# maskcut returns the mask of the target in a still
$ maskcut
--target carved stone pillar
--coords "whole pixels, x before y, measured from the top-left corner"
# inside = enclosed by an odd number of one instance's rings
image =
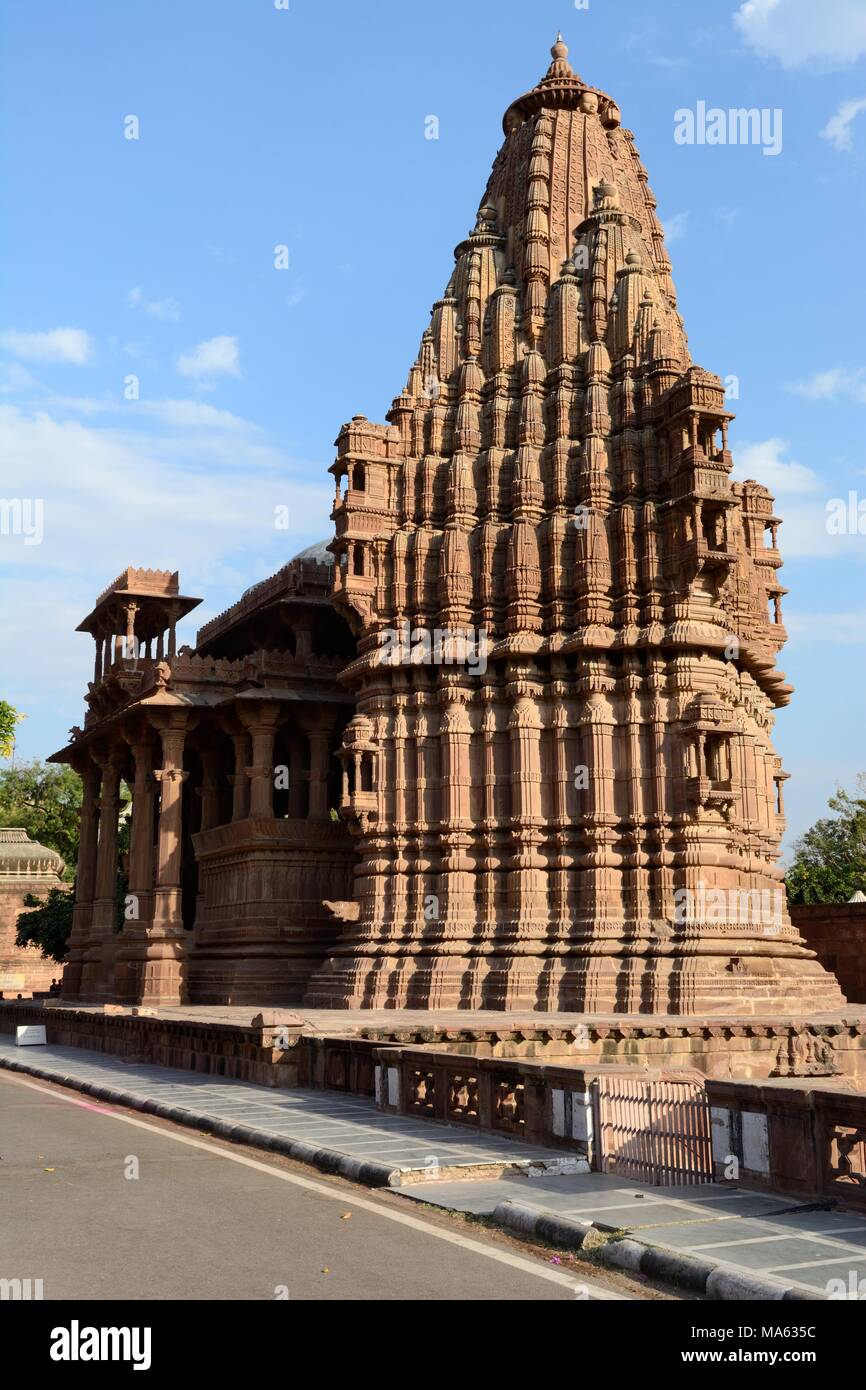
[[[126,625],[124,643],[124,654],[127,659],[134,659],[138,657],[138,652],[135,634],[135,618],[141,605],[131,601],[125,605]]]
[[[154,805],[156,786],[153,773],[154,749],[145,729],[138,728],[129,738],[135,764],[130,839],[127,905],[123,927],[118,943],[114,972],[114,992],[119,1001],[137,1002],[140,994],[142,962],[146,955],[146,939],[153,912]]]
[[[201,789],[201,819],[199,829],[205,831],[217,825],[219,820],[219,799],[218,756],[215,749],[208,748],[201,751],[203,774]]]
[[[125,746],[100,755],[102,777],[99,807],[99,831],[96,860],[93,906],[88,944],[84,954],[81,978],[81,998],[98,1000],[110,997],[113,991],[113,961],[111,965],[111,979],[107,978],[108,956],[112,954],[117,913],[118,835],[119,795],[121,772],[128,753]]]
[[[233,788],[232,817],[233,823],[247,817],[249,802],[249,783],[245,769],[249,761],[249,735],[244,731],[231,733],[234,751],[234,770],[230,780]]]
[[[551,769],[553,776],[552,799],[552,841],[553,847],[551,907],[557,936],[567,940],[571,925],[570,902],[570,886],[573,857],[568,837],[571,823],[570,810],[570,790],[579,798],[581,780],[570,756],[569,735],[568,684],[564,679],[554,683],[552,689],[553,699],[550,719],[551,755]]]
[[[186,944],[182,916],[182,801],[183,785],[189,774],[183,771],[183,753],[188,724],[187,711],[169,710],[150,713],[161,739],[162,765],[152,773],[161,790],[157,838],[155,882],[152,919],[147,931],[147,943],[140,989],[142,1002],[170,1004],[181,1001],[181,976]]]
[[[142,741],[131,744],[135,766],[129,864],[129,892],[137,897],[140,903],[138,920],[145,922],[149,920],[153,882],[153,822],[155,791],[156,786],[153,773],[154,750],[150,742]]]
[[[309,820],[324,821],[329,819],[328,790],[328,780],[331,764],[331,740],[336,719],[336,715],[332,708],[325,707],[317,710],[314,716],[302,717],[302,726],[309,740],[310,762],[308,777],[309,791],[307,816]]]
[[[303,749],[302,744],[303,734],[295,733],[291,739],[289,755],[288,814],[290,818],[301,820],[304,816],[304,783],[308,776],[304,768]],[[312,751],[310,772],[312,771]]]
[[[179,605],[172,603],[168,605],[169,622],[168,641],[168,660],[173,659],[176,654],[176,627],[178,619],[180,615]]]
[[[180,893],[182,873],[182,788],[189,775],[182,768],[186,725],[178,720],[160,728],[162,744],[162,767],[154,770],[154,776],[160,787],[160,808],[158,832],[154,922],[171,926],[180,925]]]
[[[513,795],[511,828],[513,848],[510,889],[511,929],[520,941],[542,934],[546,917],[544,859],[540,851],[542,838],[540,738],[541,720],[536,697],[519,693],[511,708],[509,722]]]
[[[75,901],[66,962],[63,969],[62,998],[73,1001],[80,997],[83,961],[91,929],[95,884],[98,835],[99,800],[101,770],[89,757],[86,762],[75,766],[83,781],[83,798],[80,816],[80,834],[75,886]]]
[[[249,732],[252,743],[252,763],[244,769],[250,783],[249,817],[273,817],[274,767],[273,752],[276,726],[280,712],[279,704],[269,702],[250,709],[238,709],[239,716]]]
[[[319,730],[310,733],[310,770],[308,819],[323,821],[329,819],[328,792],[328,776],[330,764],[330,733]]]
[[[474,863],[470,853],[471,843],[470,789],[471,777],[470,757],[471,723],[469,712],[457,689],[447,693],[455,697],[443,703],[440,727],[440,753],[442,773],[442,795],[441,818],[448,826],[442,833],[442,871],[441,882],[444,900],[441,906],[440,932],[443,938],[454,939],[467,935],[467,924],[473,923],[475,890]]]

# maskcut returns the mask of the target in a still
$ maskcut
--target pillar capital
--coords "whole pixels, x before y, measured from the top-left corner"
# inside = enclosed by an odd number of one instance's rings
[[[126,743],[109,745],[102,744],[91,747],[91,757],[102,776],[104,785],[106,780],[118,778],[128,759]]]
[[[153,769],[153,777],[160,785],[186,782],[189,776],[189,772],[175,767],[170,767],[159,769]]]
[[[316,706],[304,708],[293,712],[293,716],[302,730],[310,738],[319,735],[329,738],[336,725],[338,713],[336,708],[327,704],[321,704]]]
[[[249,764],[243,765],[236,762],[236,772],[243,770],[250,781],[249,815],[254,816],[272,817],[273,813],[274,772],[273,757],[274,742],[277,724],[282,711],[279,703],[266,701],[255,705],[252,710],[235,705],[239,716],[249,732],[252,749],[252,754]]]
[[[275,731],[281,715],[281,705],[275,701],[262,700],[253,702],[236,702],[234,709],[245,730],[252,734]]]
[[[101,767],[90,754],[89,750],[75,756],[71,761],[71,765],[83,783],[84,805],[94,805],[97,799],[97,795],[101,773]]]
[[[184,706],[165,705],[163,706],[150,706],[147,711],[147,721],[162,735],[169,733],[186,733],[191,731],[197,724],[199,717],[198,711],[190,709]]]
[[[162,761],[164,769],[182,768],[184,746],[187,734],[191,731],[197,721],[197,714],[191,714],[188,710],[169,707],[164,709],[148,710],[148,717],[160,736],[162,748]]]

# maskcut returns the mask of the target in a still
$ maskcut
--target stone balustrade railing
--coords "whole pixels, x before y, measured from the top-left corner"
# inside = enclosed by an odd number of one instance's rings
[[[762,1083],[707,1081],[707,1092],[712,1114],[714,1171],[718,1180],[734,1180],[741,1186],[793,1193],[801,1197],[829,1197],[843,1205],[866,1208],[866,1093],[807,1080],[781,1080]]]

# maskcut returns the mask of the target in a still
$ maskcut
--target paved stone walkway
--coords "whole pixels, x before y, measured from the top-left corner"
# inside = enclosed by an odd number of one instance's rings
[[[861,1295],[866,1296],[866,1217],[850,1211],[811,1210],[792,1197],[721,1188],[715,1184],[667,1187],[653,1187],[598,1173],[558,1175],[505,1175],[495,1180],[420,1182],[404,1190],[414,1200],[481,1215],[490,1214],[499,1203],[510,1200],[558,1215],[599,1222],[627,1231],[640,1241],[706,1257],[734,1270],[770,1275],[813,1292],[826,1293],[828,1281],[835,1279],[856,1287],[862,1279]]]
[[[704,1186],[655,1188],[606,1175],[544,1172],[539,1165],[563,1165],[564,1153],[449,1125],[384,1114],[365,1098],[317,1090],[280,1090],[142,1063],[129,1063],[109,1055],[55,1045],[18,1048],[10,1036],[0,1035],[0,1058],[33,1064],[58,1077],[116,1087],[140,1096],[369,1161],[386,1164],[408,1176],[438,1166],[468,1170],[463,1179],[413,1180],[399,1189],[407,1198],[482,1216],[509,1199],[555,1214],[605,1223],[649,1244],[702,1255],[735,1270],[773,1276],[813,1292],[826,1293],[829,1279],[837,1279],[866,1295],[866,1217],[847,1211],[811,1210],[791,1197]],[[469,1175],[489,1166],[499,1167],[500,1176]]]
[[[55,1044],[18,1047],[10,1035],[0,1035],[0,1058],[36,1065],[56,1075],[123,1089],[138,1095],[338,1152],[357,1158],[387,1164],[406,1173],[429,1169],[435,1164],[446,1168],[560,1161],[561,1153],[486,1133],[479,1133],[461,1126],[441,1124],[381,1113],[372,1102],[362,1097],[311,1089],[284,1090],[143,1063],[128,1063],[119,1057]]]

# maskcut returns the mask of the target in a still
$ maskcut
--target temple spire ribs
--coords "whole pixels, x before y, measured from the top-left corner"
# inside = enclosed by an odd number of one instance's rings
[[[353,622],[359,655],[342,677],[355,696],[363,743],[373,783],[360,801],[349,793],[342,809],[356,836],[358,910],[307,991],[309,1005],[496,1007],[716,1015],[837,1006],[839,989],[804,947],[786,916],[779,866],[781,771],[770,741],[774,711],[791,693],[774,661],[783,640],[772,499],[759,483],[732,483],[725,393],[719,378],[692,363],[648,176],[615,100],[577,75],[559,35],[544,77],[504,113],[504,138],[479,208],[386,427],[352,420],[338,442],[337,478],[363,463],[369,482],[334,508],[335,601]],[[383,662],[382,635],[398,613],[411,630],[484,629],[485,660]]]

